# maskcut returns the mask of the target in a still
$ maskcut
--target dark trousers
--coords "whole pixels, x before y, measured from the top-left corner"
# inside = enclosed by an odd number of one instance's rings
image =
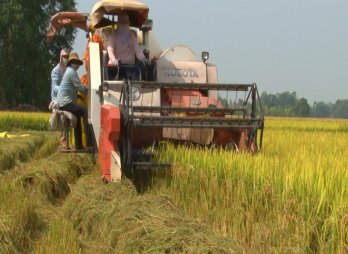
[[[136,64],[134,65],[120,65],[119,68],[113,67],[108,67],[108,80],[112,80],[116,79],[118,73],[118,79],[118,80],[129,79],[135,81],[140,81],[140,79],[143,79],[142,74],[144,74],[145,67],[144,66],[142,62],[136,62]],[[119,71],[119,75],[118,72],[118,70]]]
[[[88,124],[88,115],[87,108],[79,104],[72,102],[60,108],[61,110],[68,111],[75,115],[77,118],[77,125],[74,129],[75,143],[75,148],[79,150],[80,149],[82,149],[82,138],[81,121],[81,117],[83,118],[83,122],[87,140],[87,147],[93,147],[94,145],[92,134]]]

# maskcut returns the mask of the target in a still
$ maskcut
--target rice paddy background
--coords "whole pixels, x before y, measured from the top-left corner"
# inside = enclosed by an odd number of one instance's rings
[[[0,114],[0,130],[13,135],[30,135],[11,138],[0,138],[0,253],[98,253],[165,253],[348,253],[348,148],[348,120],[319,119],[266,118],[263,150],[255,156],[245,153],[236,153],[216,148],[204,148],[176,146],[168,142],[160,144],[157,155],[159,160],[174,163],[170,172],[159,172],[152,175],[150,188],[143,194],[137,194],[133,185],[127,182],[105,185],[101,183],[97,165],[89,155],[68,155],[56,153],[58,134],[46,132],[49,114],[27,114],[7,112]]]
[[[156,179],[154,191],[158,193],[167,193],[178,203],[188,216],[203,218],[209,221],[217,232],[231,236],[250,253],[348,253],[348,208],[347,204],[348,184],[348,138],[347,121],[339,120],[289,119],[271,119],[266,120],[263,150],[253,157],[248,154],[235,154],[225,150],[188,147],[176,147],[166,143],[160,155],[161,160],[173,162],[175,166],[170,176]]]

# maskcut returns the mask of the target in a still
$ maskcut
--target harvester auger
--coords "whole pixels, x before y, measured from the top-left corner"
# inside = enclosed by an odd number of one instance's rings
[[[153,169],[157,167],[168,167],[168,164],[158,164],[152,161],[152,157],[147,148],[163,140],[173,140],[177,142],[187,142],[207,146],[217,146],[242,151],[247,151],[253,154],[262,147],[264,116],[256,84],[219,84],[216,65],[209,63],[209,52],[203,52],[201,59],[187,46],[179,45],[163,50],[158,43],[152,28],[152,21],[148,19],[148,6],[136,0],[101,0],[96,3],[90,15],[90,23],[83,28],[89,27],[88,58],[88,82],[89,92],[88,111],[89,119],[98,147],[98,158],[103,178],[106,182],[119,180],[121,176],[132,177],[134,170]],[[107,52],[102,50],[102,43],[94,41],[93,33],[97,31],[103,34],[105,41],[117,24],[116,19],[118,15],[125,12],[129,15],[130,28],[137,36],[139,42],[142,46],[150,64],[143,69],[139,69],[134,66],[124,66],[120,63],[115,77],[109,73],[115,72],[115,67],[109,66]],[[62,18],[66,21],[70,15],[72,20],[76,18],[77,25],[82,20],[86,20],[84,14],[65,13]],[[124,77],[121,81],[118,74],[128,68],[136,71],[136,75]],[[58,30],[53,23],[50,35]],[[54,21],[59,25],[63,22]]]

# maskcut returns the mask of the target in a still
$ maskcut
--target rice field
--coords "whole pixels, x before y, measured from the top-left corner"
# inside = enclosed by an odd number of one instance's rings
[[[48,121],[49,117],[49,113],[42,113],[22,112],[4,111],[0,111],[0,131],[11,131],[15,129],[37,130],[40,131],[49,131],[49,126]]]
[[[40,128],[41,123],[36,127],[32,125],[7,132],[0,140],[0,146],[4,151],[7,145],[11,143],[15,144],[17,150],[24,150],[26,160],[18,156],[13,159],[13,163],[0,173],[0,253],[184,253],[242,253],[242,249],[231,238],[225,237],[213,231],[209,224],[194,218],[185,218],[181,210],[166,195],[148,194],[139,195],[131,182],[125,180],[121,183],[105,185],[100,179],[100,174],[94,157],[90,155],[64,154],[57,152],[59,134],[55,133],[39,132],[28,130]],[[7,160],[10,156],[5,156],[0,164]],[[27,149],[27,143],[36,143]]]
[[[175,147],[169,143],[164,145],[159,160],[174,162],[174,168],[170,175],[155,179],[153,191],[157,193],[168,193],[185,212],[187,216],[206,219],[218,233],[231,236],[249,253],[348,253],[348,148],[348,121],[339,120],[289,119],[270,118],[266,120],[266,130],[264,134],[264,146],[261,152],[253,157],[248,154],[236,154],[217,149],[202,149],[194,147]]]
[[[7,131],[9,136],[0,140],[0,253],[348,253],[348,148],[348,120],[271,118],[266,119],[263,150],[254,157],[247,153],[236,153],[216,148],[199,148],[195,146],[175,146],[168,142],[161,143],[157,156],[160,161],[171,162],[173,166],[169,172],[159,172],[152,177],[151,187],[144,194],[138,194],[129,181],[106,185],[102,184],[95,159],[89,155],[60,154],[56,152],[59,134],[46,132],[49,114],[33,114],[0,112],[0,132]]]

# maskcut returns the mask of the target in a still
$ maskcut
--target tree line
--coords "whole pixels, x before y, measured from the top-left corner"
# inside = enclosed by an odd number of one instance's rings
[[[12,109],[17,107],[22,104],[34,106],[42,110],[47,110],[47,106],[50,100],[50,73],[54,66],[59,60],[59,53],[61,48],[66,47],[71,47],[75,38],[75,31],[68,27],[62,30],[56,37],[53,43],[48,44],[46,41],[46,33],[51,16],[56,13],[62,11],[76,11],[76,0],[1,0],[0,5],[0,109]],[[274,94],[263,92],[261,96],[265,114],[271,116],[328,117],[348,118],[348,100],[338,100],[334,103],[315,102],[310,106],[306,98],[299,98],[295,92],[286,92]]]
[[[56,13],[62,11],[75,11],[75,0],[2,0],[0,3],[0,102],[0,109],[12,109],[17,107],[21,104],[34,106],[42,110],[46,109],[50,100],[50,74],[54,66],[59,60],[59,53],[61,48],[65,47],[69,47],[73,44],[75,36],[75,31],[71,28],[63,29],[55,39],[53,43],[48,44],[46,41],[46,33],[51,16]]]
[[[281,93],[274,94],[270,94],[266,92],[263,92],[260,97],[263,107],[265,115],[270,116],[304,117],[332,118],[348,118],[348,99],[338,100],[334,103],[329,103],[320,101],[318,102],[315,101],[312,105],[309,104],[307,99],[302,97],[300,99],[295,92],[290,92],[286,91]]]

